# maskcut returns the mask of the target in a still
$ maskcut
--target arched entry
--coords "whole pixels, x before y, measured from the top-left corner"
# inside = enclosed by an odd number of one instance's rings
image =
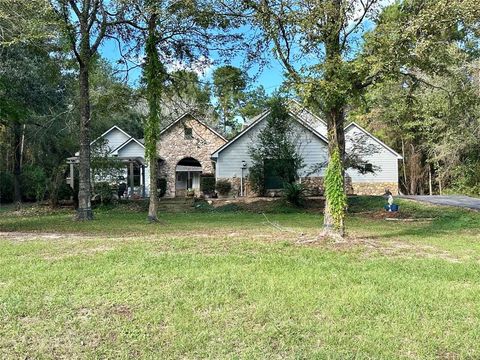
[[[195,159],[190,157],[186,157],[179,161],[176,166],[176,177],[175,192],[175,196],[187,196],[187,190],[193,190],[197,196],[200,191],[200,175],[202,171],[201,165],[199,161]]]

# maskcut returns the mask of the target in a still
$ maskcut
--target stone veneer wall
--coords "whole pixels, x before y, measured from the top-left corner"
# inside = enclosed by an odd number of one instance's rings
[[[353,193],[359,195],[383,195],[387,189],[394,195],[398,195],[398,182],[381,182],[377,183],[373,182],[369,183],[361,183],[353,182],[352,185],[353,189]]]
[[[386,189],[390,190],[393,195],[398,195],[398,183],[393,182],[389,183],[362,183],[352,182],[350,177],[346,177],[345,184],[347,194],[352,195],[383,195]],[[306,177],[301,179],[301,183],[307,188],[307,196],[324,196],[324,177]],[[234,178],[222,178],[220,179],[230,181],[232,185],[232,189],[229,195],[232,196],[239,196],[240,192],[240,180],[239,176]],[[252,191],[248,180],[244,178],[246,193],[246,197],[256,197],[257,195]]]
[[[226,141],[217,135],[204,125],[190,116],[186,116],[161,135],[157,148],[157,155],[165,161],[159,170],[159,176],[167,178],[167,188],[165,197],[175,197],[176,167],[179,161],[186,157],[190,157],[199,161],[202,167],[202,173],[209,173],[214,174],[215,172],[211,158],[211,154],[220,147],[225,144]],[[184,130],[184,126],[192,128],[193,139],[185,139]]]

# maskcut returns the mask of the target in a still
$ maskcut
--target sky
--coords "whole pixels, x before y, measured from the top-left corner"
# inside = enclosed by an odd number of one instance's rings
[[[272,56],[268,57],[266,66],[259,70],[257,66],[249,70],[248,74],[252,81],[251,86],[256,87],[262,85],[268,94],[272,93],[281,86],[284,78],[284,70],[280,62]],[[238,67],[242,67],[242,59],[238,57],[230,59],[221,59],[213,53],[212,58],[207,61],[207,66],[194,66],[189,69],[197,72],[201,81],[210,82],[212,73],[215,67],[225,64],[230,64]],[[107,40],[101,46],[100,51],[101,55],[115,65],[120,58],[117,43],[113,40]],[[133,86],[137,86],[141,73],[141,69],[137,68],[128,72],[128,82]],[[173,60],[168,69],[170,70],[186,69],[184,65]],[[379,5],[382,7],[393,3],[396,0],[380,0]],[[373,29],[373,23],[369,20],[365,25],[364,31]],[[354,51],[359,48],[359,44],[354,46]]]
[[[283,83],[283,69],[280,63],[272,56],[269,60],[267,65],[260,70],[256,67],[249,70],[248,74],[252,81],[251,86],[255,87],[261,85],[264,87],[267,93],[273,93]],[[205,66],[195,66],[190,69],[196,72],[202,81],[210,81],[214,68],[223,64],[230,64],[241,68],[242,64],[241,58],[226,58],[220,59],[213,54],[210,63]],[[102,45],[100,49],[101,55],[115,66],[120,57],[118,47],[116,41],[107,39]],[[141,75],[141,69],[138,67],[128,72],[128,82],[133,86],[137,86]],[[173,62],[170,66],[170,70],[184,69],[186,67],[177,62]]]

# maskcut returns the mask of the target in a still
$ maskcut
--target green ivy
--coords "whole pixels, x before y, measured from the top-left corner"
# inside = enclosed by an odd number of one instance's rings
[[[338,149],[336,149],[331,155],[326,172],[325,181],[325,188],[326,200],[328,203],[328,207],[334,223],[335,228],[338,229],[341,227],[345,214],[345,210],[347,205],[347,200],[344,188],[343,175],[343,168]]]

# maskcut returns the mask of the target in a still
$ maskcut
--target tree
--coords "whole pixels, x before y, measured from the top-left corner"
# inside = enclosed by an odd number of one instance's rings
[[[286,183],[294,183],[298,178],[298,171],[304,167],[303,157],[299,154],[299,143],[298,138],[295,133],[290,120],[290,115],[281,98],[275,97],[269,101],[270,113],[266,120],[266,126],[260,132],[257,140],[254,145],[249,148],[249,154],[252,160],[252,164],[249,170],[249,179],[253,190],[260,195],[264,195],[266,189],[265,187],[267,178],[273,179],[280,182],[277,186],[282,186]]]
[[[119,25],[119,14],[123,13],[123,8],[116,8],[114,4],[106,0],[83,1],[77,0],[49,0],[62,26],[78,66],[79,74],[79,107],[80,111],[79,130],[80,153],[79,158],[79,184],[77,220],[93,220],[93,214],[91,203],[91,187],[90,164],[91,159],[90,148],[91,136],[90,132],[91,122],[90,73],[92,61],[98,50],[99,46],[115,25]]]
[[[367,68],[355,61],[357,54],[354,50],[354,38],[362,33],[365,21],[373,12],[378,0],[353,1],[333,0],[321,1],[285,0],[247,0],[242,3],[249,13],[248,19],[261,30],[262,34],[259,44],[263,42],[264,46],[258,45],[265,52],[265,47],[272,48],[276,56],[283,65],[287,74],[288,81],[314,111],[321,111],[326,119],[328,132],[329,158],[338,155],[341,166],[334,166],[329,173],[340,171],[335,177],[344,180],[345,137],[344,130],[346,108],[350,100],[359,94],[372,80]],[[344,231],[344,208],[336,208],[343,203],[332,201],[331,193],[327,188],[324,222],[324,235],[341,236]],[[333,182],[326,181],[327,186]]]
[[[213,90],[218,102],[218,108],[221,114],[223,131],[226,135],[228,128],[234,133],[238,123],[236,118],[239,114],[242,101],[244,97],[244,92],[247,86],[247,80],[246,76],[242,70],[236,67],[230,65],[226,65],[215,69],[213,73]]]
[[[165,91],[162,98],[162,115],[169,120],[173,120],[187,112],[194,114],[205,120],[212,125],[216,122],[217,118],[210,100],[211,96],[211,90],[209,84],[201,81],[197,72],[187,69],[181,69],[168,74],[165,86]]]
[[[143,54],[147,57],[144,66],[144,82],[149,111],[145,129],[145,145],[150,166],[150,202],[148,219],[154,222],[157,218],[157,155],[156,151],[161,123],[161,117],[160,101],[166,89],[167,69],[169,65],[180,62],[186,67],[201,59],[208,59],[212,46],[221,55],[225,52],[231,52],[234,42],[238,36],[225,34],[225,30],[234,24],[235,20],[227,19],[217,8],[215,1],[165,1],[159,2],[151,0],[140,1],[124,0],[123,3],[129,5],[130,10],[127,14],[131,20],[126,21],[122,39],[135,45],[130,51]]]
[[[435,191],[435,185],[431,182],[436,179],[440,193],[447,180],[453,180],[454,169],[461,163],[470,163],[470,168],[476,168],[467,148],[475,147],[475,119],[478,113],[478,83],[474,80],[479,51],[478,44],[478,19],[480,7],[475,1],[406,1],[388,7],[378,16],[375,29],[367,34],[361,58],[379,72],[383,72],[383,82],[374,84],[366,93],[362,102],[357,103],[352,114],[372,130],[382,135],[390,145],[402,149],[403,160],[401,176],[402,191],[413,194]],[[459,143],[458,138],[466,139]]]
[[[21,184],[22,168],[25,161],[26,144],[30,141],[29,135],[40,130],[48,125],[48,116],[55,116],[64,103],[65,90],[62,83],[58,59],[53,59],[49,53],[52,48],[49,44],[42,40],[32,40],[28,44],[14,43],[4,46],[0,46],[0,124],[6,127],[9,137],[5,140],[11,144],[13,163],[14,185],[14,200],[19,205],[22,200],[22,188]]]

